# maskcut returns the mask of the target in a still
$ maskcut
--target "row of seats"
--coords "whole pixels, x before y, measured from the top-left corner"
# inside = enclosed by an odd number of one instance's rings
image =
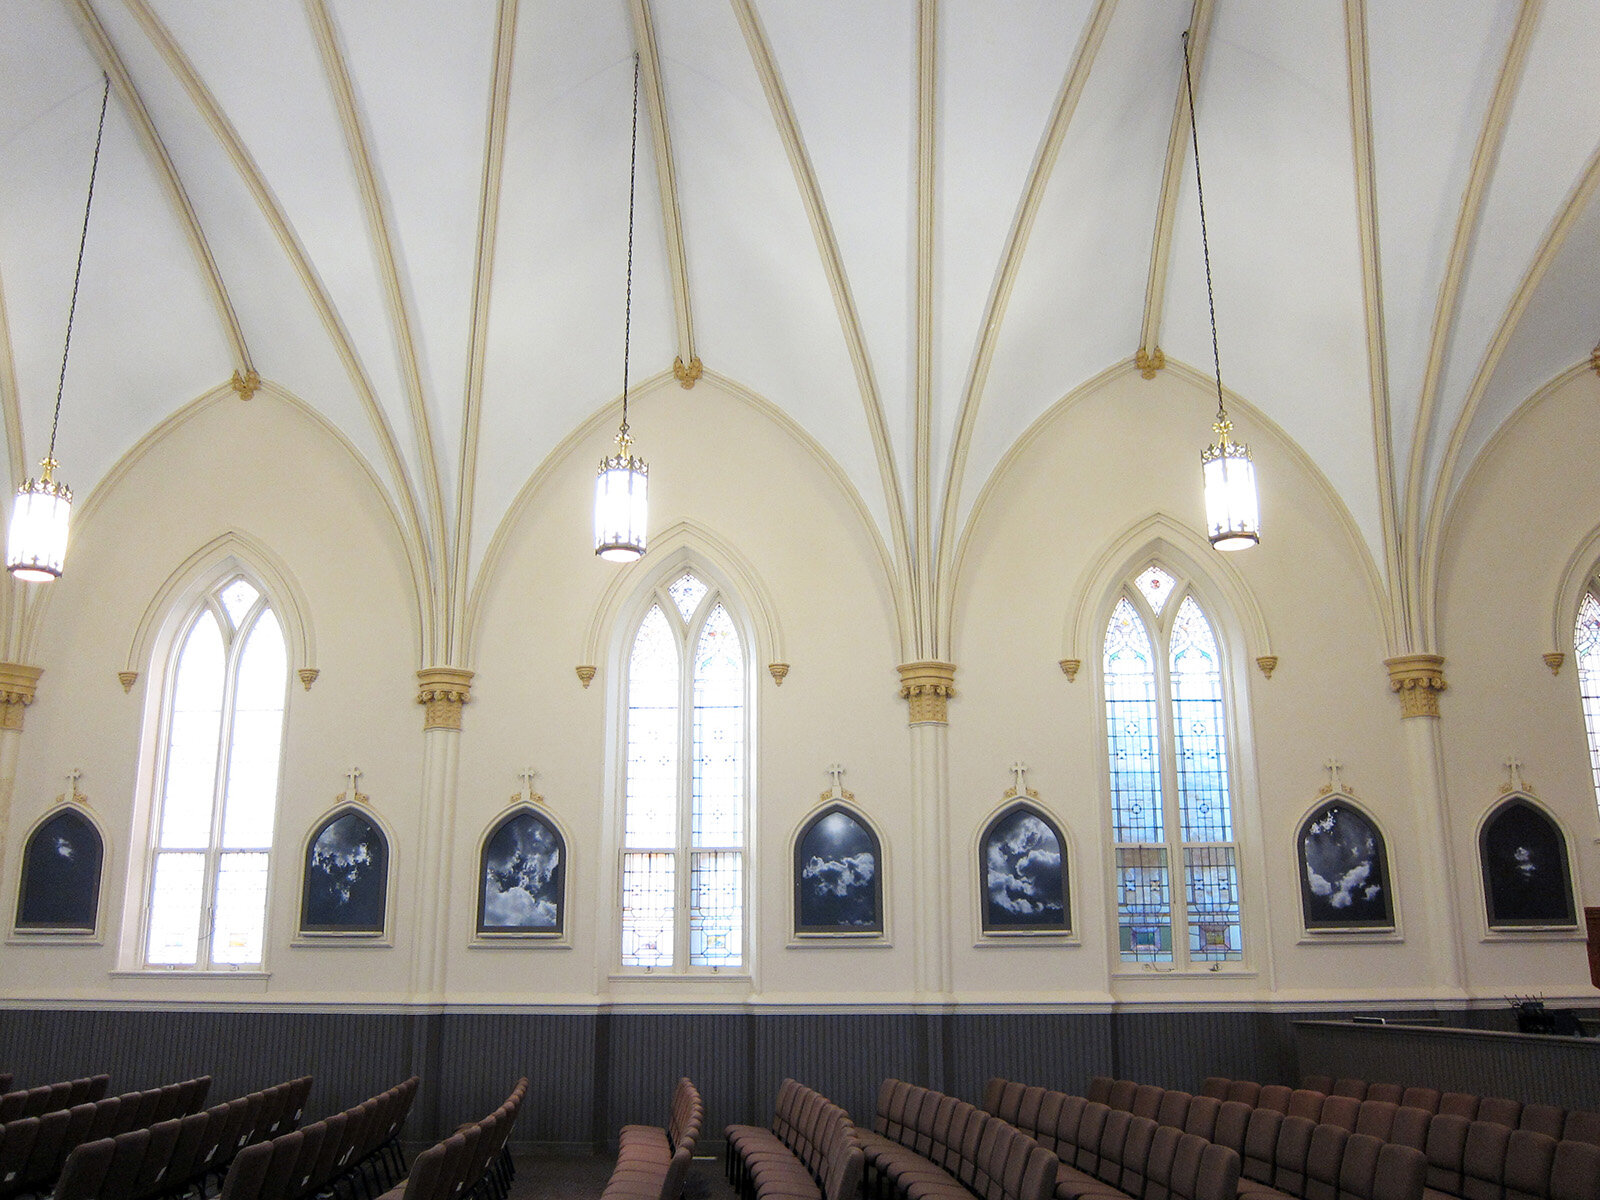
[[[1251,1107],[1239,1101],[1096,1078],[1090,1090],[1162,1123],[1191,1129],[1212,1125],[1213,1139],[1240,1148],[1243,1178],[1260,1178],[1268,1159],[1276,1163],[1277,1142],[1283,1135],[1306,1140],[1307,1130],[1338,1129],[1349,1137],[1369,1138],[1420,1154],[1425,1165],[1425,1190],[1430,1200],[1600,1200],[1600,1146],[1575,1139],[1559,1139],[1542,1132],[1377,1099],[1361,1100],[1290,1088],[1289,1103],[1280,1109],[1276,1093],[1272,1094],[1273,1107]],[[1306,1115],[1288,1112],[1291,1105]]]
[[[381,1196],[377,1200],[506,1200],[515,1171],[508,1148],[509,1136],[529,1087],[524,1076],[498,1108],[482,1120],[463,1127],[448,1138],[418,1155],[406,1180]]]
[[[1049,1200],[1054,1194],[1060,1165],[1056,1156],[1021,1129],[965,1101],[895,1079],[885,1080],[878,1091],[873,1132],[860,1134],[864,1157],[863,1191],[877,1200],[1022,1200]]]
[[[1082,1198],[1132,1197],[1136,1200],[1235,1200],[1240,1176],[1240,1155],[1233,1149],[1171,1125],[1160,1125],[1151,1117],[1113,1109],[1104,1103],[992,1078],[984,1091],[983,1109],[1030,1133],[1061,1160],[1054,1191],[1058,1200],[1078,1200]]]
[[[291,1200],[298,1197],[312,1197],[348,1183],[360,1183],[367,1195],[392,1187],[406,1173],[398,1136],[420,1085],[415,1076],[345,1111],[241,1149],[226,1172],[220,1195],[231,1200]],[[55,1200],[78,1200],[58,1196]]]
[[[725,1130],[727,1175],[744,1200],[856,1200],[862,1181],[864,1161],[862,1141],[847,1112],[817,1092],[788,1077],[779,1085],[772,1128],[747,1125],[730,1125]]]
[[[625,1125],[620,1132],[618,1157],[602,1196],[602,1200],[680,1200],[704,1118],[704,1106],[698,1091],[688,1077],[681,1077],[676,1085],[665,1126]]]
[[[0,1125],[25,1117],[39,1116],[52,1111],[69,1108],[74,1105],[103,1099],[109,1087],[109,1075],[99,1075],[44,1085],[12,1092],[8,1090],[10,1075],[3,1076],[8,1086],[0,1089]]]
[[[1302,1081],[1301,1090],[1357,1100],[1385,1100],[1434,1113],[1462,1116],[1469,1120],[1482,1120],[1543,1133],[1555,1138],[1600,1143],[1600,1112],[1534,1103],[1526,1104],[1515,1099],[1456,1092],[1445,1092],[1432,1088],[1412,1087],[1322,1076],[1308,1076]],[[1243,1081],[1207,1080],[1208,1083],[1235,1085]],[[1261,1087],[1263,1100],[1269,1088]]]
[[[78,1104],[66,1109],[56,1109],[35,1117],[22,1117],[0,1125],[0,1199],[46,1190],[58,1178],[71,1151],[85,1142],[110,1138],[135,1129],[146,1128],[161,1121],[192,1114],[203,1104],[212,1079],[205,1077]]]
[[[56,1196],[91,1196],[131,1200],[180,1195],[193,1190],[203,1195],[209,1186],[219,1183],[228,1165],[241,1149],[297,1126],[311,1085],[310,1076],[272,1086],[199,1112],[102,1137],[80,1140],[65,1156],[55,1188]]]

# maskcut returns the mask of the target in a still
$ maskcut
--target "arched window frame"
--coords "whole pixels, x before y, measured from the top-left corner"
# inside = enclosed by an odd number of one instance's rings
[[[1296,827],[1292,851],[1301,897],[1302,928],[1309,942],[1320,942],[1331,936],[1340,941],[1401,941],[1401,913],[1396,880],[1389,851],[1388,837],[1380,821],[1347,791],[1330,791],[1320,795],[1305,812]],[[1353,921],[1348,923],[1312,922],[1307,912],[1303,890],[1309,886],[1305,876],[1304,844],[1312,824],[1336,806],[1351,811],[1370,827],[1377,841],[1377,853],[1387,891],[1390,920],[1386,923]]]
[[[99,944],[103,932],[107,890],[106,883],[112,868],[112,845],[105,835],[105,830],[91,809],[79,802],[62,800],[45,810],[28,829],[21,842],[12,926],[13,935],[32,944],[59,942],[66,944]],[[94,917],[91,927],[22,924],[22,904],[29,882],[29,868],[35,840],[50,823],[68,813],[82,821],[97,840],[100,859],[93,904]]]
[[[274,840],[278,837],[277,816],[281,809],[284,768],[295,689],[290,686],[296,662],[310,666],[314,658],[314,642],[303,591],[284,565],[251,536],[231,530],[195,552],[165,580],[145,612],[130,646],[126,684],[142,675],[145,696],[132,843],[138,850],[130,858],[118,950],[119,971],[162,974],[179,973],[251,977],[267,975],[273,936],[273,900],[279,863],[269,847],[266,881],[267,902],[260,964],[213,963],[208,956],[209,933],[204,935],[200,959],[195,965],[149,964],[147,958],[150,911],[178,654],[204,608],[233,579],[242,578],[259,593],[255,614],[264,602],[276,618],[285,642],[286,663],[284,719],[279,741],[278,790],[274,813]]]
[[[792,865],[792,946],[812,946],[837,938],[851,939],[855,942],[888,943],[890,926],[887,905],[889,890],[886,882],[888,867],[883,838],[876,825],[856,804],[852,792],[842,791],[827,796],[798,823],[790,839],[790,861]],[[801,917],[801,895],[803,865],[800,860],[803,842],[819,823],[835,813],[843,814],[865,831],[875,857],[874,878],[872,884],[878,920],[874,927],[857,929],[803,925]]]
[[[742,591],[730,583],[730,574],[742,581],[751,577],[741,563],[732,571],[698,553],[676,536],[657,560],[656,570],[625,605],[607,604],[618,615],[608,656],[613,720],[610,734],[612,813],[608,842],[616,847],[611,893],[615,904],[608,969],[618,981],[651,978],[704,978],[749,979],[755,972],[753,899],[759,895],[753,847],[757,788],[757,666],[764,648],[744,603]],[[688,661],[706,621],[720,602],[739,638],[744,659],[743,704],[744,755],[743,844],[739,847],[741,884],[740,965],[693,965],[689,964],[690,878],[687,871],[675,871],[674,946],[671,966],[624,964],[623,892],[628,854],[647,849],[626,846],[630,665],[634,643],[652,608],[659,604],[674,628],[680,654],[679,694],[678,837],[671,851],[682,862],[694,853],[718,849],[692,846],[688,831],[692,791],[693,673]],[[689,621],[684,623],[668,589],[688,572],[708,587]]]
[[[1248,732],[1240,714],[1240,658],[1233,646],[1243,636],[1234,627],[1234,606],[1223,601],[1211,579],[1192,566],[1193,559],[1175,547],[1161,517],[1144,524],[1165,531],[1143,553],[1122,560],[1125,568],[1110,575],[1104,601],[1095,609],[1080,608],[1074,627],[1080,627],[1086,617],[1094,621],[1092,639],[1084,638],[1091,655],[1099,740],[1099,766],[1106,801],[1102,807],[1111,854],[1107,858],[1112,971],[1119,976],[1140,973],[1250,973],[1264,935],[1252,901],[1247,850],[1249,808],[1242,769]],[[1231,846],[1242,944],[1236,959],[1196,959],[1190,957],[1188,919],[1182,874],[1184,845],[1179,824],[1170,674],[1171,630],[1185,598],[1193,597],[1205,617],[1217,647],[1226,748],[1232,841],[1187,845]],[[1157,678],[1156,700],[1171,917],[1172,958],[1125,960],[1121,946],[1122,882],[1117,862],[1107,720],[1104,657],[1106,632],[1120,600],[1129,599],[1150,637]],[[1157,616],[1134,582],[1153,565],[1174,579],[1170,598]],[[1265,650],[1265,629],[1249,595],[1236,586],[1224,590],[1240,597]]]
[[[1573,607],[1569,630],[1572,639],[1574,667],[1586,737],[1591,780],[1596,807],[1595,811],[1600,815],[1600,573],[1590,572],[1581,587]],[[1584,627],[1586,615],[1594,615],[1597,627],[1587,636]],[[1590,614],[1584,611],[1591,605]]]
[[[571,944],[571,923],[567,910],[568,898],[576,893],[574,868],[567,831],[551,811],[541,804],[519,799],[495,815],[479,835],[474,882],[472,947],[565,947]],[[483,885],[490,843],[510,821],[524,815],[533,817],[546,826],[555,837],[560,858],[560,880],[557,928],[552,930],[536,929],[517,930],[498,928],[485,929],[483,925]]]
[[[1512,790],[1503,795],[1485,811],[1478,825],[1475,838],[1486,938],[1490,940],[1529,940],[1581,938],[1580,923],[1583,907],[1578,874],[1574,867],[1571,839],[1559,818],[1527,790]],[[1558,840],[1564,888],[1563,895],[1567,909],[1564,919],[1519,919],[1512,915],[1496,911],[1491,884],[1488,839],[1492,825],[1515,806],[1524,807],[1542,819]]]
[[[1081,944],[1078,926],[1079,903],[1076,892],[1075,847],[1067,827],[1056,815],[1043,807],[1035,790],[1028,788],[1025,796],[1011,792],[977,824],[969,852],[969,861],[974,863],[973,914],[974,946],[980,948],[1004,945],[1016,938],[1074,946]],[[1006,929],[992,928],[986,918],[988,880],[986,856],[991,835],[1000,823],[1023,811],[1043,822],[1057,839],[1061,852],[1065,928],[1029,928]]]
[[[394,909],[396,883],[398,876],[395,844],[390,829],[375,810],[368,803],[344,800],[337,803],[311,823],[301,843],[299,857],[299,891],[296,899],[297,931],[292,946],[325,945],[330,939],[361,946],[389,947],[393,945]],[[375,931],[308,928],[306,921],[307,882],[306,871],[312,849],[319,838],[333,823],[352,813],[367,822],[382,840],[385,855],[384,916],[382,929]]]

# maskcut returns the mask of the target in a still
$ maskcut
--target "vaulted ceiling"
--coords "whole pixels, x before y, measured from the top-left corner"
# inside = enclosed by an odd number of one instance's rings
[[[242,371],[302,399],[343,432],[380,480],[430,574],[469,577],[522,486],[567,437],[619,399],[633,52],[642,51],[642,118],[632,331],[635,380],[690,362],[781,407],[839,463],[907,577],[947,552],[1005,452],[1041,413],[1144,348],[1209,373],[1211,348],[1182,77],[1181,33],[1190,28],[1225,381],[1253,413],[1291,436],[1333,483],[1390,586],[1418,564],[1472,458],[1521,401],[1588,357],[1599,333],[1600,29],[1591,0],[1497,0],[1466,4],[1357,0],[1098,0],[469,0],[18,0],[0,9],[0,391],[9,468],[17,481],[45,452],[104,72],[112,88],[57,457],[81,497],[163,418]]]

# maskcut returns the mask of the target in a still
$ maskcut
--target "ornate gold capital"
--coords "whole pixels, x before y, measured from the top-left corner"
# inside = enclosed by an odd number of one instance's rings
[[[0,729],[21,730],[23,726],[24,710],[35,699],[38,681],[44,670],[38,667],[12,663],[0,663]]]
[[[1410,654],[1384,660],[1389,673],[1391,690],[1399,694],[1402,702],[1402,719],[1424,716],[1439,717],[1438,696],[1447,686],[1442,670],[1444,657],[1432,654]]]
[[[582,685],[587,690],[595,677],[597,669],[594,665],[580,665],[575,668],[576,674]]]
[[[781,686],[784,679],[790,671],[790,664],[782,662],[775,662],[768,664],[768,669],[773,679],[776,686]]]
[[[424,730],[440,729],[461,730],[462,708],[469,698],[471,681],[475,672],[451,667],[435,667],[418,671],[419,692],[417,702],[426,706]]]
[[[309,692],[313,684],[319,676],[320,672],[317,668],[302,668],[298,670],[298,677],[302,683],[305,690]]]
[[[1074,682],[1076,675],[1082,667],[1082,659],[1071,658],[1067,659],[1059,660],[1059,666],[1070,682]]]
[[[1256,662],[1264,677],[1270,679],[1279,662],[1279,657],[1275,655],[1264,655],[1256,657]]]
[[[125,694],[130,692],[135,683],[139,677],[139,673],[134,671],[120,671],[117,674]]]
[[[955,694],[953,680],[956,669],[955,664],[934,660],[926,660],[902,664],[897,668],[902,678],[900,696],[910,702],[909,724],[947,724],[947,701]]]
[[[230,382],[232,387],[242,400],[247,401],[253,398],[260,385],[260,377],[257,371],[252,368],[242,372],[236,369]]]
[[[1551,671],[1553,675],[1558,675],[1562,665],[1564,664],[1565,656],[1564,652],[1555,651],[1542,654],[1543,660]]]
[[[1158,346],[1151,353],[1140,347],[1136,353],[1135,363],[1145,380],[1153,379],[1158,371],[1166,366],[1164,354]]]
[[[676,357],[673,369],[675,377],[684,389],[692,389],[694,385],[701,377],[703,373],[703,364],[697,355],[692,357],[686,365],[681,356]]]

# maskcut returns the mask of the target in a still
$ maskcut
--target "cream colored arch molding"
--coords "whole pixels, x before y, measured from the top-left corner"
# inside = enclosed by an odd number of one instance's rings
[[[129,648],[125,668],[117,674],[125,691],[130,691],[141,670],[151,662],[163,635],[180,615],[207,590],[229,572],[242,571],[263,588],[283,630],[291,662],[300,664],[297,674],[308,691],[317,674],[314,635],[309,616],[310,608],[305,592],[285,563],[260,540],[243,531],[231,529],[200,548],[169,575],[145,610]]]
[[[1550,633],[1550,651],[1542,656],[1553,673],[1558,673],[1567,655],[1574,653],[1574,629],[1579,606],[1583,595],[1600,564],[1600,526],[1596,526],[1577,548],[1569,559],[1553,598]]]
[[[595,609],[582,643],[578,677],[586,689],[594,677],[594,668],[607,661],[603,639],[615,627],[622,609],[634,599],[640,586],[641,573],[652,577],[698,560],[735,592],[751,621],[756,642],[756,659],[784,670],[770,670],[776,686],[789,671],[780,624],[772,595],[751,564],[733,547],[709,529],[695,522],[685,521],[674,524],[653,537],[649,553],[636,562],[615,572]]]
[[[1066,625],[1061,669],[1072,681],[1081,667],[1084,653],[1100,644],[1100,622],[1113,597],[1131,575],[1143,568],[1148,559],[1162,559],[1182,574],[1205,596],[1208,592],[1221,601],[1220,610],[1212,614],[1242,638],[1241,648],[1252,654],[1264,677],[1270,678],[1280,659],[1272,650],[1264,614],[1238,570],[1227,557],[1219,554],[1196,531],[1164,514],[1157,513],[1144,518],[1113,541],[1082,574],[1073,591],[1074,603]]]

